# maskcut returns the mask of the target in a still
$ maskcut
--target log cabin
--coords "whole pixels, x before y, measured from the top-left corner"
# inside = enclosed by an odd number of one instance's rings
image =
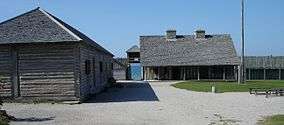
[[[82,101],[89,97],[89,95],[97,93],[103,90],[108,84],[108,79],[112,77],[112,72],[113,54],[79,31],[64,22],[41,8],[37,8],[8,20],[0,23],[0,83],[3,87],[0,91],[0,96],[2,97],[22,100],[29,99],[57,100],[62,101],[68,100],[77,101]]]
[[[228,80],[233,81],[237,80],[237,74],[238,68],[240,61],[236,53],[232,38],[229,34],[206,34],[205,30],[196,30],[194,35],[177,35],[175,30],[167,30],[165,35],[158,35],[140,36],[140,55],[141,65],[143,69],[143,79],[146,80]]]

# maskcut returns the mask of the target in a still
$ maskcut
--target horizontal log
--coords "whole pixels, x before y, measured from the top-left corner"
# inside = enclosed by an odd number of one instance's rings
[[[19,67],[19,73],[30,73],[35,71],[36,73],[37,71],[44,72],[62,72],[64,71],[69,72],[74,70],[74,66],[72,69],[72,66],[61,66],[45,67],[39,67],[36,66],[32,67]]]
[[[40,87],[32,87],[34,88],[30,87],[23,87],[19,88],[21,89],[21,92],[34,93],[32,92],[39,93],[61,93],[71,91],[75,91],[75,87],[74,86],[66,87],[58,87],[54,86],[56,87],[48,86],[50,87],[42,86]]]
[[[57,88],[57,89],[55,88],[41,87],[39,88],[21,88],[21,93],[63,93],[70,92],[74,92],[75,88],[74,90],[74,87],[62,88]]]
[[[0,90],[0,91],[5,90],[3,91],[7,90],[11,90],[12,86],[11,88],[11,84],[6,84],[3,86],[2,87]]]
[[[43,87],[41,86],[47,87],[51,87],[49,88],[54,87],[63,87],[61,88],[68,87],[74,87],[75,86],[74,83],[35,83],[33,84],[22,84],[19,86],[23,87],[30,88]]]
[[[43,93],[29,92],[21,91],[21,96],[25,97],[32,96],[54,96],[52,97],[59,96],[70,96],[75,95],[75,94],[74,90],[73,92],[57,93]]]
[[[25,69],[29,69],[42,68],[46,69],[56,67],[61,67],[63,68],[72,67],[74,68],[73,64],[75,63],[71,62],[63,62],[61,63],[36,63],[38,64],[34,63],[20,64],[20,67],[18,68]]]
[[[0,93],[0,97],[11,97],[13,95],[10,93]]]
[[[0,60],[7,60],[11,59],[11,55],[10,57],[11,54],[0,54]]]
[[[10,92],[11,91],[11,87],[9,88],[5,88],[0,90],[0,92]]]
[[[31,76],[46,75],[74,75],[74,72],[39,72],[35,73],[24,73],[20,75],[22,76]]]
[[[8,50],[2,50],[1,48],[0,55],[9,55],[10,53],[10,51]]]
[[[70,74],[72,75],[37,75],[33,76],[29,75],[30,76],[25,76],[21,75],[21,79],[61,79],[61,78],[65,79],[68,78],[66,79],[71,78],[75,77],[74,76],[74,74]]]
[[[11,65],[9,63],[11,62],[9,58],[5,59],[7,58],[2,59],[1,57],[0,62],[0,64],[4,65],[2,64]]]
[[[55,50],[51,51],[50,50],[40,51],[21,51],[19,52],[19,56],[25,56],[27,55],[34,56],[47,54],[45,55],[51,55],[55,54],[57,55],[64,54],[69,55],[67,54],[72,55],[73,55],[73,50],[71,49],[68,49],[64,50],[57,50],[53,51]]]
[[[32,56],[47,55],[63,55],[61,54],[69,55],[73,55],[74,51],[73,53],[73,50],[69,49],[71,50],[54,50],[52,51],[48,50],[36,51],[38,50],[30,51],[19,51],[18,54],[20,56],[25,56],[29,55]]]
[[[18,58],[18,60],[20,63],[25,62],[32,62],[30,63],[38,61],[39,62],[74,62],[74,57],[70,56],[60,56],[46,57],[42,56],[40,57],[36,57],[22,58]]]
[[[63,67],[57,66],[59,67],[48,67],[50,68],[42,67],[41,69],[37,68],[33,69],[30,69],[26,68],[28,69],[23,68],[25,69],[20,69],[20,68],[19,66],[19,71],[17,72],[22,73],[38,73],[43,72],[41,73],[45,72],[43,73],[54,72],[73,72],[74,68],[69,68],[72,66],[67,67]]]
[[[0,82],[0,85],[4,85],[4,88],[6,86],[10,86],[12,82],[10,81],[3,81],[5,82]]]
[[[75,97],[75,94],[66,95],[62,94],[55,94],[57,95],[51,94],[34,94],[30,95],[20,95],[25,98],[25,97],[29,97],[34,98],[39,97],[41,99],[50,97],[55,98],[61,98],[60,100],[62,100],[62,98],[66,98],[70,98]]]
[[[42,82],[36,81],[37,82],[29,81],[31,82],[26,81],[22,81],[21,84],[21,85],[25,86],[23,85],[50,85],[63,84],[63,85],[68,84],[75,84],[74,80],[71,80],[67,81],[56,81],[52,82],[48,81],[40,81]]]
[[[0,71],[0,75],[10,75],[12,72],[10,67],[1,68],[3,67],[1,67]]]
[[[56,44],[58,45],[53,44],[55,45],[35,45],[37,46],[31,45],[23,45],[19,46],[19,51],[23,52],[28,51],[28,52],[30,51],[34,52],[35,51],[42,51],[46,50],[51,51],[62,50],[66,50],[74,48],[74,45],[67,45],[69,44],[61,45]]]
[[[30,80],[26,80],[20,79],[20,83],[22,84],[26,84],[41,83],[70,83],[68,82],[73,83],[74,81],[74,79],[44,79]]]
[[[3,80],[7,80],[11,78],[11,76],[8,76],[11,74],[4,74],[0,73],[0,78]]]

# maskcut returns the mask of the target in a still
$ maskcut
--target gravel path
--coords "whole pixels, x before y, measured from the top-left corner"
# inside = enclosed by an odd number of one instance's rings
[[[219,94],[196,92],[189,91],[175,88],[170,86],[173,82],[151,82],[150,85],[147,83],[138,82],[136,83],[124,83],[125,88],[119,89],[112,89],[107,92],[94,97],[87,103],[74,105],[60,104],[28,104],[6,103],[3,108],[7,110],[8,113],[16,117],[19,120],[11,122],[11,125],[36,125],[40,124],[47,125],[111,125],[144,125],[148,124],[161,125],[216,125],[214,124],[221,125],[225,124],[232,125],[253,125],[263,116],[277,114],[284,114],[284,97],[276,97],[266,98],[263,96],[259,96],[249,95],[247,92],[243,93],[223,93]]]

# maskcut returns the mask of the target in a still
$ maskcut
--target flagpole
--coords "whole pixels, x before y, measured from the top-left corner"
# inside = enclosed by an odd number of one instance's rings
[[[239,71],[240,70],[238,83],[244,83],[245,81],[245,72],[244,57],[244,52],[245,54],[244,45],[245,39],[244,20],[244,9],[245,5],[244,4],[244,0],[241,0],[241,63],[240,67]]]
[[[40,7],[40,0],[37,0],[37,7]]]

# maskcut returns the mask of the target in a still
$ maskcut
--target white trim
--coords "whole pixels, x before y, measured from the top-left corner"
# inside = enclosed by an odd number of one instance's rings
[[[58,25],[67,32],[78,40],[82,40],[82,39],[67,28],[59,22],[46,12],[43,10],[39,8],[39,10],[43,13],[50,19]]]

